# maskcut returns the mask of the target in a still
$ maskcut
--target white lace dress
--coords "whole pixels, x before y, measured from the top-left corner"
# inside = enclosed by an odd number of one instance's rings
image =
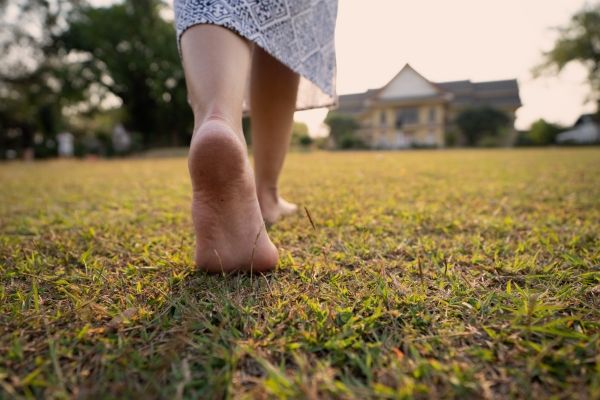
[[[225,27],[250,40],[301,76],[296,109],[306,109],[333,105],[336,101],[335,81],[336,65],[334,41],[335,22],[337,14],[337,0],[174,0],[174,9],[178,43],[185,30],[197,24],[213,24]]]

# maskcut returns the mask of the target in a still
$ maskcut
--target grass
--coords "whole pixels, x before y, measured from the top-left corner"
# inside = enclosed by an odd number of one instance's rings
[[[282,183],[283,194],[309,209],[315,228],[302,212],[269,229],[282,255],[277,271],[269,275],[209,276],[194,270],[191,261],[193,239],[188,211],[190,196],[185,160],[64,161],[0,165],[0,397],[89,398],[483,398],[600,398],[600,149],[564,149],[375,153],[314,153],[289,155]]]

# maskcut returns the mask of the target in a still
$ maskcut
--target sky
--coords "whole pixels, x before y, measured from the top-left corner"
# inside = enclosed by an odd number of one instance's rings
[[[551,49],[558,34],[554,28],[567,25],[571,16],[592,1],[577,0],[339,0],[336,32],[337,78],[338,94],[356,93],[385,85],[408,62],[426,78],[434,82],[469,79],[475,81],[518,78],[523,106],[517,112],[516,128],[525,130],[538,118],[570,126],[584,112],[594,111],[594,105],[585,101],[589,91],[585,83],[586,71],[581,65],[569,65],[561,74],[534,79],[531,70],[543,60],[542,53]],[[312,135],[324,134],[321,124],[327,110],[314,110],[296,113],[295,119],[308,123]]]

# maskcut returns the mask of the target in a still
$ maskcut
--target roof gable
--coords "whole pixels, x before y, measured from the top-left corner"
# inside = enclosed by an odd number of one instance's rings
[[[413,98],[433,96],[440,94],[440,90],[433,83],[429,81],[412,68],[408,63],[391,81],[382,88],[376,96],[378,99],[385,100],[398,99]]]

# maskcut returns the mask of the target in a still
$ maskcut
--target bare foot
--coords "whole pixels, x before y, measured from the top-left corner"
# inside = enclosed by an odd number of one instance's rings
[[[273,224],[283,217],[295,213],[298,209],[297,205],[289,202],[278,196],[276,187],[271,189],[259,190],[258,197],[263,218],[267,224]]]
[[[190,148],[188,163],[193,188],[192,215],[196,237],[196,246],[195,261],[198,267],[210,272],[252,271],[263,272],[274,268],[278,260],[278,252],[269,238],[264,225],[257,197],[253,175],[242,140],[236,134],[227,123],[219,119],[207,119],[194,135]]]

